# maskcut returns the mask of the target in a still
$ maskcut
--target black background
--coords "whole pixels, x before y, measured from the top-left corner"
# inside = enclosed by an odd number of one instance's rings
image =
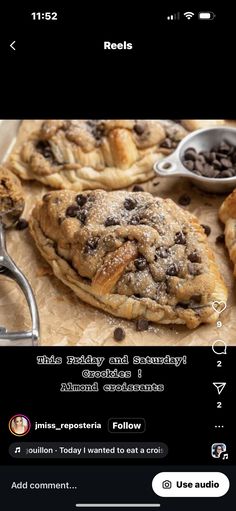
[[[220,8],[210,5],[159,6],[147,2],[104,2],[75,6],[69,1],[63,9],[46,5],[44,11],[59,11],[59,22],[33,22],[29,12],[43,10],[43,6],[29,7],[1,6],[0,48],[1,52],[1,118],[236,118],[234,70],[235,53],[235,8],[225,2]],[[225,462],[225,471],[230,470],[231,486],[234,477],[231,464],[235,462],[233,404],[235,400],[234,377],[236,351],[233,347],[223,360],[225,365],[223,370],[229,384],[222,395],[224,402],[224,434],[216,434],[213,424],[222,422],[215,407],[216,391],[211,385],[217,374],[215,359],[210,348],[140,348],[134,351],[156,355],[164,353],[188,354],[190,364],[186,367],[158,369],[158,378],[167,384],[168,391],[164,396],[154,393],[150,395],[103,395],[97,400],[96,395],[60,394],[57,389],[61,367],[36,367],[35,352],[59,353],[60,349],[1,348],[0,356],[1,406],[0,437],[0,456],[2,464],[13,464],[21,471],[25,462],[8,457],[8,445],[14,440],[7,427],[9,418],[16,413],[26,413],[33,419],[57,420],[61,422],[68,416],[68,421],[86,415],[87,419],[95,417],[103,423],[110,417],[134,416],[147,418],[148,427],[142,440],[159,440],[167,443],[169,447],[168,459],[161,461],[161,466],[149,461],[155,471],[166,463],[193,465],[201,470],[201,464],[206,463],[210,469],[220,465],[210,457],[211,442],[226,442],[229,447],[230,459]],[[190,21],[167,22],[166,15],[181,10],[214,10],[217,18],[212,22],[198,22],[195,18]],[[103,52],[103,40],[130,41],[135,45],[132,52]],[[123,482],[121,495],[140,487],[143,498],[148,497],[146,492],[148,472],[142,471],[146,484],[137,484],[131,461],[126,461],[134,484]],[[233,509],[229,494],[226,498],[200,504],[202,509]],[[199,509],[199,501],[171,502],[162,502],[163,508],[184,509],[184,506]],[[63,368],[64,378],[78,380],[78,367]],[[37,434],[36,440],[65,440],[65,436],[50,437],[48,430]],[[110,473],[122,482],[123,467],[118,460]],[[92,349],[64,348],[62,354],[88,352]],[[120,353],[122,349],[99,348],[99,354]],[[143,368],[147,381],[157,369],[148,367],[148,371]],[[69,464],[76,468],[77,461],[60,460],[62,467]],[[4,508],[15,509],[19,500],[12,500]],[[101,472],[98,463],[94,460],[94,478]],[[98,439],[107,440],[108,433],[98,433]],[[26,501],[36,509],[35,497],[33,503],[26,499],[22,504],[27,509]],[[113,440],[126,439],[124,435],[112,435]],[[54,474],[53,460],[48,460],[47,464]],[[43,461],[37,460],[37,466],[45,471]],[[91,440],[90,435],[83,434],[83,440]],[[34,440],[32,431],[25,439]],[[16,52],[9,46],[15,40]],[[47,496],[47,504],[55,505]],[[2,487],[8,489],[2,478]],[[2,492],[2,499],[9,494]],[[135,461],[142,469],[141,461]],[[131,354],[131,348],[124,351]],[[71,431],[69,439],[74,439]],[[84,460],[83,465],[91,463]],[[108,496],[109,482],[106,489]]]
[[[2,117],[37,118],[53,117],[78,118],[128,118],[187,118],[230,118],[234,116],[234,56],[233,51],[235,44],[234,28],[235,10],[226,3],[220,8],[212,5],[174,5],[153,5],[149,2],[143,3],[119,1],[115,3],[105,1],[97,3],[81,3],[76,6],[69,2],[62,9],[47,5],[44,10],[58,10],[58,22],[33,21],[30,13],[44,8],[5,6],[1,11],[2,30],[0,36],[2,75],[1,84],[2,96],[1,111]],[[196,16],[189,21],[185,19],[175,22],[166,21],[166,15],[178,11],[208,9],[217,13],[214,21],[198,21]],[[103,52],[103,40],[121,41],[125,40],[134,42],[134,50],[127,52]],[[15,53],[9,46],[14,39],[16,43]]]
[[[1,459],[10,464],[34,464],[35,460],[12,459],[8,453],[9,444],[18,441],[8,430],[8,421],[16,414],[25,414],[32,422],[65,423],[90,421],[102,422],[103,430],[66,430],[56,431],[48,429],[33,431],[18,440],[29,442],[36,441],[79,441],[140,442],[145,441],[166,443],[169,447],[169,455],[161,460],[135,460],[140,464],[198,464],[221,465],[221,460],[211,458],[211,443],[226,443],[230,458],[222,464],[234,463],[235,444],[234,425],[232,421],[232,398],[235,394],[235,382],[233,378],[236,353],[234,348],[228,348],[228,355],[215,355],[210,347],[172,348],[168,347],[124,348],[99,347],[95,348],[28,348],[1,348],[0,370],[2,389],[6,383],[4,369],[8,363],[9,369],[8,381],[12,381],[12,386],[7,388],[5,398],[1,405],[3,410],[0,431],[3,441],[0,447]],[[188,355],[188,364],[177,367],[155,365],[141,366],[110,366],[105,362],[99,370],[116,367],[120,370],[133,370],[133,379],[83,379],[80,372],[84,369],[96,370],[97,366],[64,365],[37,365],[36,356],[41,354],[60,356],[65,360],[67,355],[79,356],[83,355],[102,356],[103,357],[129,355],[130,361],[134,355],[145,356],[179,356]],[[139,383],[164,383],[166,391],[147,393],[107,393],[102,390],[102,383]],[[119,433],[108,433],[107,422],[111,418],[143,417],[146,421],[146,430],[143,434]],[[100,393],[60,392],[60,382],[85,383],[92,383],[97,380],[101,389]],[[212,383],[227,380],[227,385],[219,397]],[[59,463],[77,464],[81,461],[77,458],[73,460],[60,460]],[[99,464],[100,460],[82,460],[83,464]],[[139,368],[143,370],[143,378],[139,379],[136,375]],[[216,430],[215,425],[224,424],[224,429]],[[217,360],[222,360],[222,367],[217,369]],[[217,408],[217,401],[222,401],[222,409]],[[45,464],[45,459],[37,459],[38,464]],[[47,460],[47,464],[54,464],[56,460]],[[113,462],[103,459],[104,464]],[[123,460],[117,460],[117,464],[122,464]],[[132,459],[125,462],[132,464]]]

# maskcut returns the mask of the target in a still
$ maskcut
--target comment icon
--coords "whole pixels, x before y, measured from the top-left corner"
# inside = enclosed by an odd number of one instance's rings
[[[227,353],[227,343],[226,345],[225,341],[219,339],[215,341],[214,342],[212,345],[212,350],[215,354],[220,355],[226,355]]]

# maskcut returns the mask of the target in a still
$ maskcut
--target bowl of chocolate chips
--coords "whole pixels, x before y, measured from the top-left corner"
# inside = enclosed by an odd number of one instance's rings
[[[155,172],[161,176],[171,176],[175,177],[180,176],[191,179],[199,188],[205,191],[215,193],[224,193],[233,190],[236,186],[236,128],[226,128],[216,127],[208,129],[200,129],[186,136],[180,143],[175,151],[169,156],[160,161],[155,163],[154,168]]]

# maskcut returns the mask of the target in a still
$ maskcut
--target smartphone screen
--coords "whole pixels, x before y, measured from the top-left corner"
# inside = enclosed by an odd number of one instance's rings
[[[236,264],[236,118],[233,71],[233,35],[228,14],[217,8],[186,10],[168,7],[153,10],[147,5],[133,6],[133,14],[121,3],[101,5],[5,9],[2,13],[2,66],[0,116],[0,367],[1,390],[0,457],[1,510],[43,510],[110,509],[213,510],[232,511],[235,507],[235,423],[234,419],[236,344],[235,338],[236,312],[235,286]]]

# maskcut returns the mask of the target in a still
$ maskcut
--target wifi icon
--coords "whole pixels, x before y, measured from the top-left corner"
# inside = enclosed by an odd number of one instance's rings
[[[189,11],[188,11],[184,13],[184,15],[188,20],[192,18],[194,15],[194,13]]]

